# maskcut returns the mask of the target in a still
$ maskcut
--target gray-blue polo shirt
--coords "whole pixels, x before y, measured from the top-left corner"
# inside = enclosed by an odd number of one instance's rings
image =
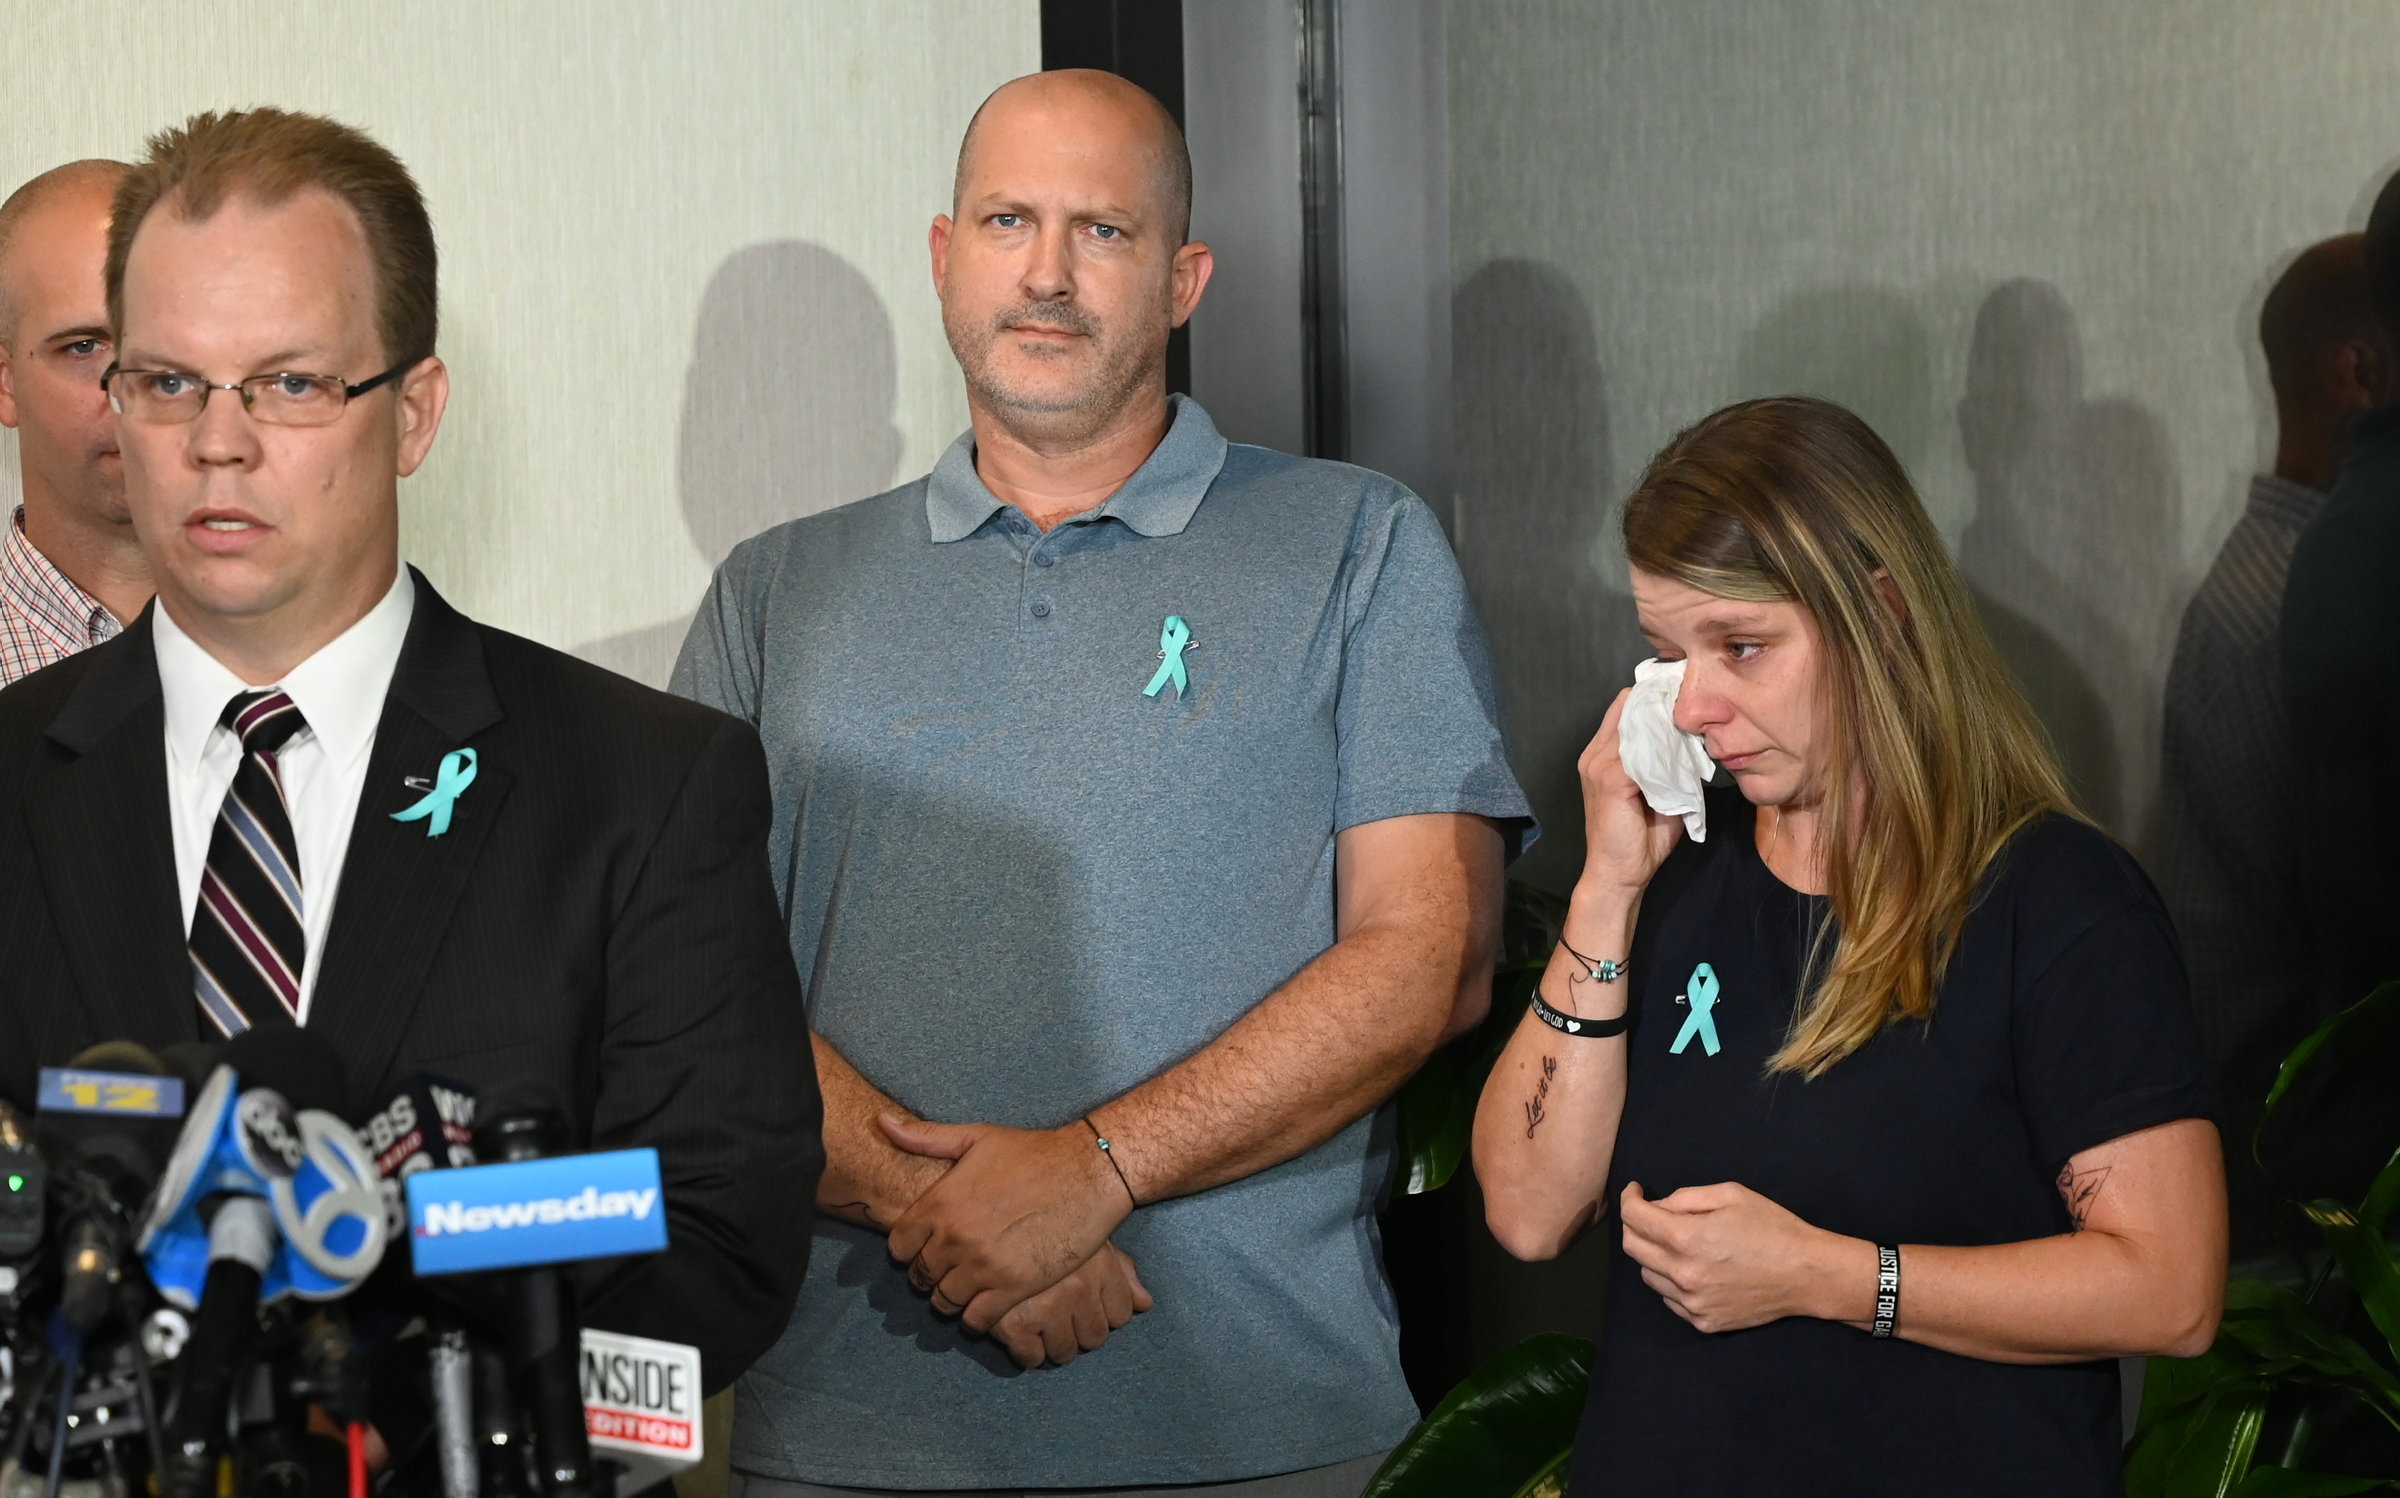
[[[876,1086],[928,1118],[1058,1127],[1201,1049],[1333,942],[1336,832],[1395,815],[1467,812],[1526,826],[1527,807],[1506,760],[1482,634],[1436,520],[1407,489],[1373,472],[1226,443],[1199,405],[1179,398],[1167,438],[1107,504],[1041,533],[981,484],[964,436],[924,480],[754,537],[721,566],[674,674],[675,689],[758,725],[776,792],[772,857],[815,1027]],[[1158,1303],[1091,1356],[1030,1374],[931,1311],[873,1232],[821,1218],[797,1310],[777,1346],[740,1382],[732,1460],[741,1470],[789,1480],[888,1488],[1106,1486],[1226,1480],[1333,1463],[1388,1448],[1413,1424],[1374,1216],[1389,1173],[1389,1125],[1377,1114],[1295,1160],[1223,1188],[1142,1208],[1118,1232]],[[1185,680],[1153,692],[1169,615],[1186,621]]]

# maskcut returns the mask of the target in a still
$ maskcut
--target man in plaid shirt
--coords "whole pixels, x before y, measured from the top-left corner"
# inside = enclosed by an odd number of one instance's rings
[[[153,588],[127,512],[114,417],[98,379],[112,357],[102,283],[111,202],[124,168],[119,162],[73,162],[37,176],[0,203],[0,424],[17,430],[23,498],[0,538],[0,684],[5,684],[115,635],[145,605]]]

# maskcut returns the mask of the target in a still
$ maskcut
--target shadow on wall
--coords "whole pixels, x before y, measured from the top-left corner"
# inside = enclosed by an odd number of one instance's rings
[[[888,314],[869,280],[843,258],[818,244],[785,240],[752,245],[727,258],[712,275],[702,298],[679,430],[677,474],[682,509],[692,542],[713,569],[737,543],[777,524],[873,495],[890,486],[903,444],[896,422],[897,368],[895,337]],[[584,644],[575,654],[652,686],[664,686],[689,625],[689,615]]]
[[[1573,884],[1583,858],[1581,803],[1575,764],[1619,686],[1630,684],[1632,665],[1646,655],[1624,581],[1599,572],[1605,530],[1615,513],[1606,393],[1590,310],[1567,277],[1552,266],[1521,260],[1496,260],[1481,267],[1458,288],[1453,305],[1459,561],[1492,643],[1516,766],[1544,833],[1514,873],[1561,894]]]
[[[1923,472],[1934,423],[1932,337],[1922,317],[1908,301],[1892,292],[1864,284],[1814,289],[1788,298],[1774,307],[1745,340],[1736,362],[1736,399],[1802,394],[1835,402],[1869,422],[1915,478]]]
[[[1959,560],[1995,643],[2052,735],[2083,809],[2120,836],[2132,835],[2155,754],[2159,709],[2179,568],[2167,531],[2178,485],[2159,419],[2130,400],[2084,398],[2082,342],[2073,311],[2055,286],[2020,279],[1996,287],[1979,308],[1969,354],[1966,391],[1958,412],[1964,454],[1975,479],[1977,511],[1960,539]]]

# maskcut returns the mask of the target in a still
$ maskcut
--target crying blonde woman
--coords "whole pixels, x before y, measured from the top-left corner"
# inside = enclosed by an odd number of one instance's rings
[[[1474,1159],[1493,1233],[1519,1258],[1550,1258],[1615,1208],[1619,1249],[1570,1491],[1578,1497],[1694,1495],[2102,1495],[2121,1491],[2118,1357],[2202,1352],[2221,1312],[2226,1230],[2221,1148],[2172,925],[2131,856],[2077,814],[2046,739],[1992,648],[1902,466],[1865,422],[1824,400],[1779,397],[1722,409],[1672,440],[1625,503],[1622,528],[1642,630],[1662,661],[1683,663],[1672,727],[1699,740],[1727,782],[1706,791],[1706,841],[1649,806],[1619,757],[1620,694],[1580,762],[1588,854],[1537,999],[1491,1074],[1475,1122]]]

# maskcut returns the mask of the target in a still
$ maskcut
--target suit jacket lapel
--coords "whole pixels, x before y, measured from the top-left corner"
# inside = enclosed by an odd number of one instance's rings
[[[69,754],[51,766],[38,793],[24,798],[28,830],[56,926],[95,1038],[128,1038],[156,1046],[200,1038],[200,1020],[190,975],[185,912],[180,911],[165,768],[163,714],[148,610],[117,639],[89,651],[81,676],[46,731]]]
[[[346,1056],[354,1088],[369,1089],[381,1079],[408,1028],[432,963],[510,785],[506,767],[480,762],[473,785],[456,800],[447,832],[430,837],[428,821],[398,822],[392,816],[419,801],[425,792],[404,783],[411,776],[430,784],[442,759],[504,716],[489,679],[478,630],[414,573],[415,599],[411,623],[372,749],[308,1022]]]

